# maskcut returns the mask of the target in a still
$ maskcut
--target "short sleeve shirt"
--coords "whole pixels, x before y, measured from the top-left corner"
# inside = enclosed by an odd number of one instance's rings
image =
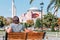
[[[25,28],[24,25],[20,24],[15,24],[14,23],[10,24],[10,25],[12,29],[12,32],[22,32],[24,29]]]

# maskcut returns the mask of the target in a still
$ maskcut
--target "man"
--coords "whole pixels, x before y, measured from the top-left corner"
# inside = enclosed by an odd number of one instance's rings
[[[31,30],[27,30],[22,24],[19,24],[19,18],[16,16],[15,16],[12,18],[13,22],[13,23],[9,25],[10,26],[6,28],[6,32],[8,33],[13,32],[21,32],[26,31],[24,32],[29,32]]]

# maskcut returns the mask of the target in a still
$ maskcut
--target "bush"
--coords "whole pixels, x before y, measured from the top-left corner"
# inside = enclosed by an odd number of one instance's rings
[[[3,21],[0,20],[0,28],[2,28],[4,26]]]

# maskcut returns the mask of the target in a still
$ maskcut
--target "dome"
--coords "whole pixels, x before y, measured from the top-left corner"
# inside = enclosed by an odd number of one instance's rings
[[[28,10],[40,10],[36,7],[33,7]]]
[[[37,7],[33,7],[28,10],[29,11],[36,11],[40,12],[40,11]]]

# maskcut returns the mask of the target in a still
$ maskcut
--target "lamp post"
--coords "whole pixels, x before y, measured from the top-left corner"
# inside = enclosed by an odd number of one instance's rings
[[[43,7],[44,3],[42,3],[44,2],[40,3],[41,9],[41,26],[43,32]]]

